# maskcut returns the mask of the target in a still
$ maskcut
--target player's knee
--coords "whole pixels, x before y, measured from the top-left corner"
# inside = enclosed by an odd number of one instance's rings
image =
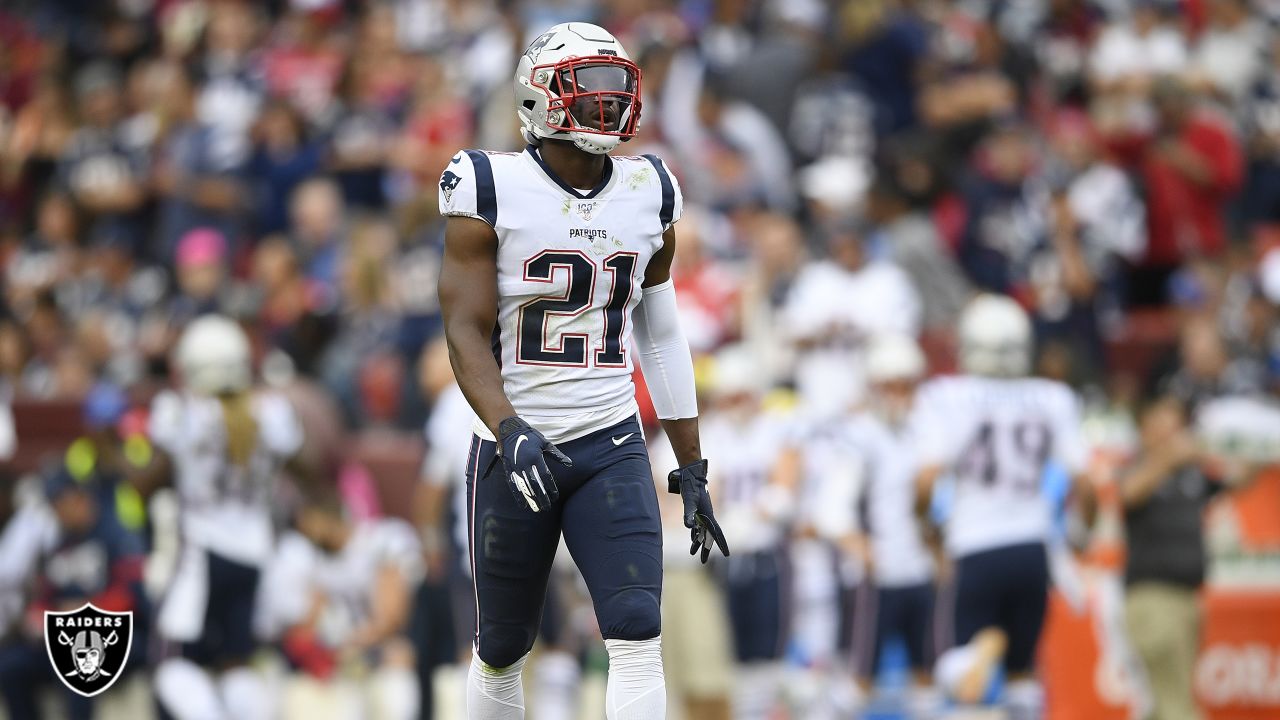
[[[657,637],[661,630],[661,615],[659,599],[657,593],[647,589],[631,588],[618,591],[600,609],[599,621],[603,637],[607,639],[632,640],[647,640]]]
[[[508,625],[499,625],[484,629],[480,636],[478,646],[478,657],[488,666],[495,669],[502,669],[513,665],[531,650],[534,640],[534,633],[531,629],[520,626]]]

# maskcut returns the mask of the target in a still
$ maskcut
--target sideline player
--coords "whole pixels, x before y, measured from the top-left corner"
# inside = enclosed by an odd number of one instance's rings
[[[926,360],[916,341],[907,335],[886,334],[873,337],[868,347],[865,366],[869,389],[867,409],[848,419],[848,439],[862,460],[865,521],[864,533],[854,533],[841,539],[840,545],[865,557],[868,579],[862,601],[858,603],[853,647],[856,672],[864,692],[870,692],[878,670],[880,657],[888,639],[896,635],[904,639],[913,676],[913,686],[907,697],[910,718],[932,718],[939,703],[931,686],[932,634],[934,607],[934,561],[915,513],[915,480],[917,453],[906,423],[915,400],[916,390],[926,371]]]
[[[261,570],[270,557],[274,542],[269,500],[275,473],[302,447],[303,433],[292,407],[282,395],[254,390],[249,340],[233,319],[207,314],[189,324],[178,342],[174,358],[181,377],[180,390],[162,392],[153,400],[148,431],[158,451],[150,483],[171,480],[179,499],[182,552],[159,609],[158,629],[166,644],[177,644],[179,652],[159,662],[153,683],[162,708],[179,720],[232,717],[247,720],[270,717],[269,699],[262,679],[247,664],[256,646],[253,631],[255,600]],[[144,497],[156,488],[142,487]]]
[[[921,469],[917,477],[919,507],[925,507],[939,478],[946,472],[954,478],[954,490],[944,530],[946,552],[955,567],[954,643],[965,646],[981,629],[1000,628],[1008,639],[1003,664],[1008,679],[1004,700],[1014,720],[1039,718],[1043,711],[1043,694],[1032,667],[1048,601],[1049,572],[1046,545],[1052,527],[1050,503],[1042,489],[1046,468],[1055,463],[1073,478],[1083,472],[1086,452],[1080,433],[1080,414],[1076,395],[1061,382],[1029,377],[1033,345],[1030,321],[1020,306],[1006,296],[980,295],[965,308],[959,323],[959,362],[963,375],[933,379],[920,389],[912,426],[921,454]]]
[[[729,554],[706,491],[707,466],[700,449],[693,370],[687,341],[679,325],[670,271],[682,201],[677,183],[657,157],[609,157],[607,153],[635,134],[640,115],[640,70],[613,35],[592,24],[569,23],[555,26],[535,39],[520,59],[515,77],[516,108],[528,146],[522,153],[459,152],[441,175],[439,207],[448,220],[439,290],[450,354],[459,385],[478,417],[468,465],[469,516],[477,611],[475,647],[468,682],[468,714],[474,720],[523,718],[524,702],[520,673],[535,636],[560,532],[588,586],[610,659],[605,715],[611,720],[663,718],[666,704],[660,652],[661,524],[645,443],[638,419],[627,346],[634,335],[642,369],[680,467],[669,475],[669,490],[682,494],[686,525],[705,562],[714,544]]]
[[[712,407],[703,411],[702,433],[706,455],[714,460],[714,495],[724,528],[735,537],[736,554],[725,564],[726,597],[737,660],[734,715],[737,720],[755,720],[774,716],[784,680],[784,656],[788,637],[787,616],[791,603],[786,558],[786,541],[795,504],[795,490],[787,479],[773,472],[782,455],[792,429],[786,413],[767,404],[756,357],[744,346],[723,347],[717,354],[710,375],[708,396]]]

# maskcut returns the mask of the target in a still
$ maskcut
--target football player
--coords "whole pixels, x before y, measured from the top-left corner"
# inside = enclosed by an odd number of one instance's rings
[[[1033,674],[1035,653],[1045,616],[1049,579],[1046,543],[1052,527],[1050,502],[1041,488],[1050,463],[1073,478],[1083,472],[1086,452],[1081,436],[1078,400],[1069,387],[1057,381],[1028,377],[1032,359],[1032,329],[1026,313],[1009,297],[981,294],[964,309],[959,324],[959,364],[963,375],[933,379],[920,388],[912,422],[922,467],[917,477],[918,507],[926,508],[938,480],[947,473],[955,482],[944,530],[944,549],[955,568],[954,643],[965,646],[983,628],[999,628],[1008,639],[1003,664],[1008,680],[1004,700],[1015,720],[1042,716],[1043,693]]]
[[[859,622],[855,623],[854,666],[864,691],[870,691],[886,641],[895,635],[904,639],[915,683],[908,697],[911,718],[933,718],[937,703],[930,676],[934,603],[934,561],[915,514],[914,478],[917,469],[915,444],[906,427],[917,387],[925,375],[926,361],[916,341],[907,335],[889,334],[874,336],[868,346],[864,367],[869,385],[867,410],[854,415],[847,424],[848,438],[861,460],[865,532],[847,534],[839,545],[864,558],[869,580],[865,603],[858,603]]]
[[[386,720],[408,720],[419,716],[420,692],[414,669],[414,653],[406,634],[414,587],[423,577],[421,546],[410,524],[395,518],[350,519],[337,488],[322,486],[310,491],[294,515],[295,532],[285,533],[263,575],[259,617],[268,633],[279,632],[284,655],[301,671],[286,683],[281,704],[284,717],[374,717]]]
[[[640,70],[614,36],[594,25],[567,22],[538,35],[519,60],[514,83],[518,115],[528,147],[518,154],[466,150],[454,156],[440,178],[440,208],[448,220],[439,289],[450,356],[461,388],[478,417],[468,463],[470,545],[477,604],[474,652],[469,676],[468,713],[475,720],[524,717],[521,670],[535,637],[551,565],[561,533],[589,588],[610,659],[605,715],[612,720],[664,718],[666,705],[660,651],[661,523],[643,435],[638,421],[628,348],[633,335],[647,384],[680,466],[669,475],[669,490],[683,497],[685,523],[704,562],[714,546],[729,554],[707,491],[707,466],[699,442],[693,370],[686,339],[679,325],[670,269],[682,199],[677,181],[658,157],[610,157],[608,153],[635,134],[640,115]]]
[[[159,610],[157,627],[164,641],[179,652],[159,662],[154,681],[160,704],[175,718],[264,718],[271,714],[262,680],[247,664],[256,645],[253,633],[255,599],[261,571],[273,549],[273,528],[269,505],[275,473],[300,450],[303,440],[302,429],[289,401],[276,393],[254,390],[249,341],[240,326],[225,316],[205,315],[186,326],[174,353],[181,388],[162,392],[152,402],[148,432],[157,450],[152,474],[139,480],[144,497],[163,481],[171,482],[179,498],[182,551]]]
[[[750,720],[772,717],[781,689],[787,625],[786,610],[791,606],[785,568],[785,544],[795,503],[795,489],[784,475],[771,473],[780,460],[791,430],[786,413],[765,404],[757,359],[745,346],[730,346],[718,351],[710,373],[710,398],[713,404],[702,419],[703,448],[715,464],[712,474],[715,498],[725,530],[742,540],[734,542],[738,552],[726,563],[728,609],[738,664],[733,713],[740,720]]]

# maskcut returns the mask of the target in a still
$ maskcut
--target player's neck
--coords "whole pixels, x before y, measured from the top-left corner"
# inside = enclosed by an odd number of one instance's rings
[[[545,164],[565,183],[574,188],[587,189],[595,187],[603,179],[605,163],[609,161],[608,155],[598,155],[582,151],[570,143],[559,141],[543,141],[538,150]]]

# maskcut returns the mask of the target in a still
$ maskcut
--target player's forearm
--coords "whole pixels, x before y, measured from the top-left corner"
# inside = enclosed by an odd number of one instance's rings
[[[686,418],[662,420],[661,424],[670,442],[677,461],[681,467],[702,459],[697,417]]]
[[[474,329],[446,329],[450,359],[459,387],[474,411],[496,437],[498,432],[498,425],[502,420],[517,414],[505,393],[500,370],[493,357],[489,339]]]

